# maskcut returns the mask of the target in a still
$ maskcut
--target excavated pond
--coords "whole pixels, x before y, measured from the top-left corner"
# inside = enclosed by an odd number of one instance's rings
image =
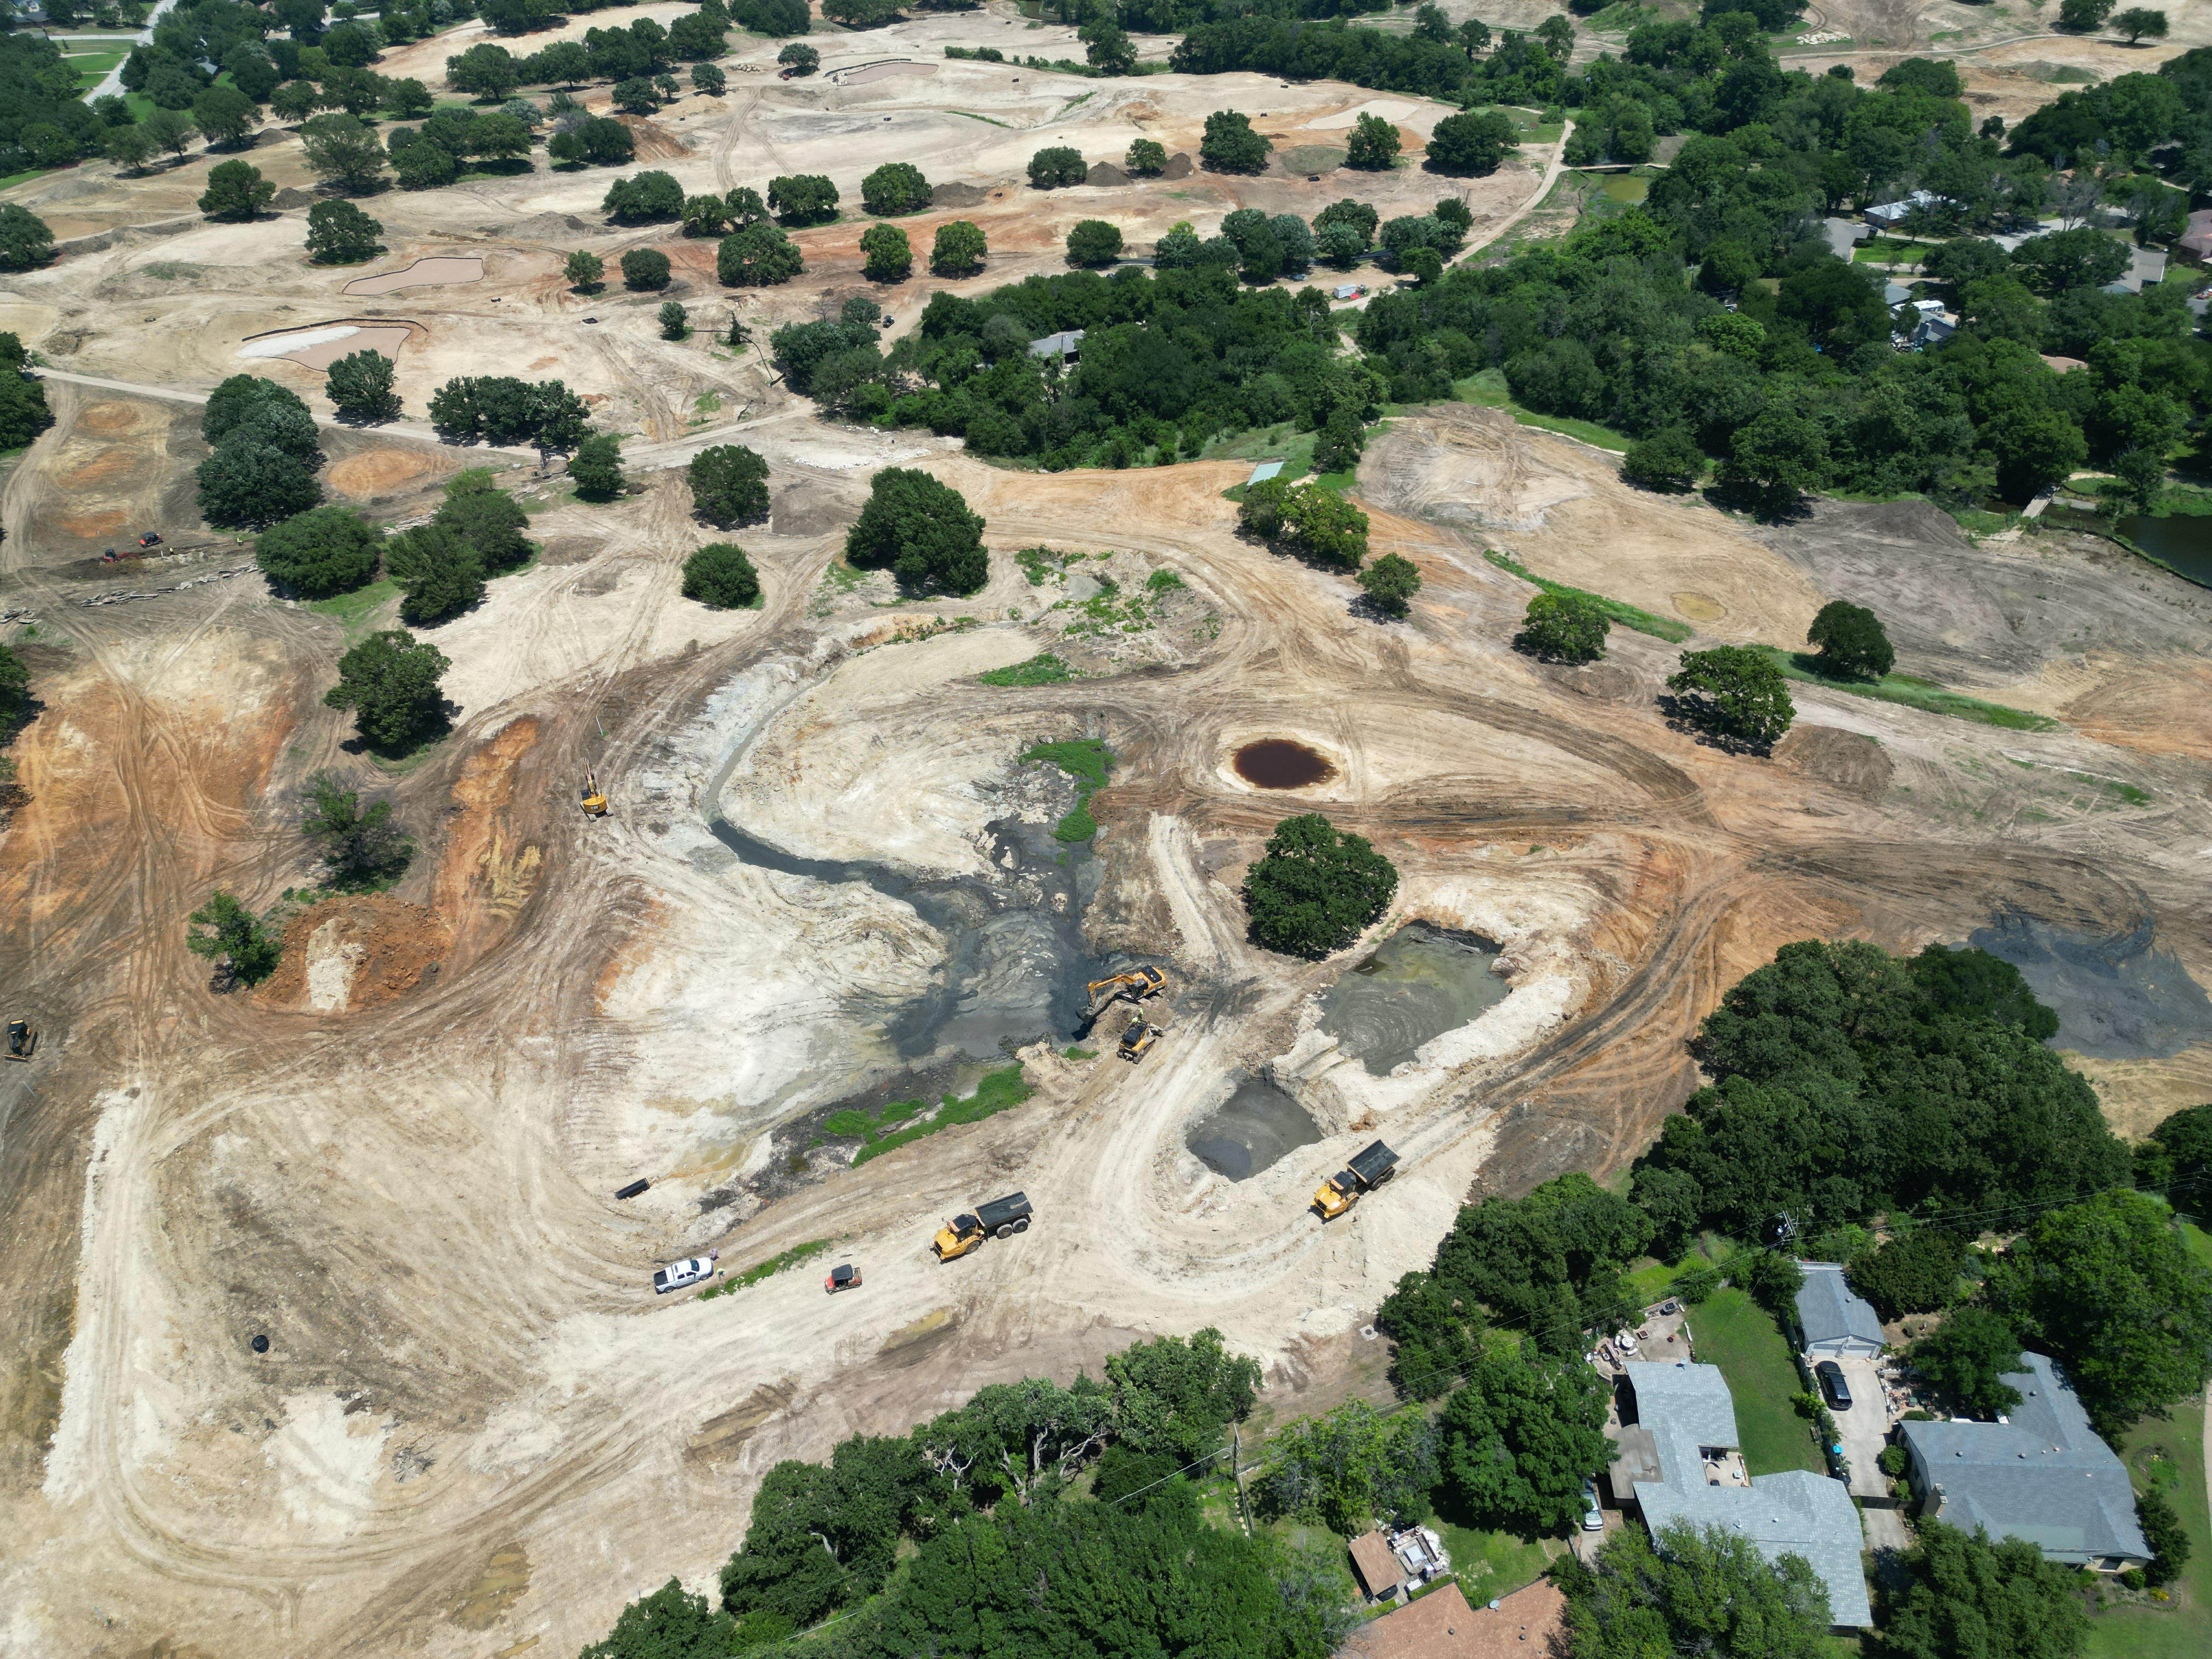
[[[1271,1166],[1295,1148],[1320,1141],[1320,1130],[1293,1098],[1272,1085],[1254,1079],[1243,1081],[1226,1102],[1190,1128],[1185,1141],[1189,1150],[1210,1168],[1231,1181],[1243,1181]]]
[[[1481,937],[1416,921],[1403,927],[1366,959],[1345,974],[1324,1000],[1321,1029],[1336,1037],[1342,1051],[1360,1057],[1371,1076],[1386,1076],[1431,1039],[1471,1022],[1504,998],[1510,988],[1506,980],[1489,970],[1499,954],[1498,946]]]
[[[1236,750],[1231,763],[1237,776],[1259,787],[1273,789],[1297,789],[1327,781],[1336,776],[1336,769],[1325,757],[1301,743],[1282,738],[1267,738],[1246,744]]]

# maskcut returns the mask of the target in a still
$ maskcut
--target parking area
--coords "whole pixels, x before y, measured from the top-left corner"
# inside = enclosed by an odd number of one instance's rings
[[[1847,1412],[1829,1407],[1840,1431],[1844,1456],[1850,1466],[1850,1492],[1856,1498],[1887,1498],[1889,1484],[1879,1468],[1879,1457],[1886,1443],[1891,1420],[1888,1398],[1876,1359],[1846,1357],[1832,1361],[1839,1367],[1853,1402]],[[1824,1356],[1808,1356],[1808,1366],[1823,1363]]]

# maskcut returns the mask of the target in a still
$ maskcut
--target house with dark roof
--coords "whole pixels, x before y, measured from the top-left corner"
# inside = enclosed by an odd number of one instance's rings
[[[1800,1264],[1804,1281],[1796,1297],[1796,1315],[1803,1339],[1803,1351],[1810,1358],[1878,1357],[1886,1345],[1879,1316],[1870,1304],[1850,1290],[1841,1267],[1834,1264],[1807,1262]]]
[[[1838,1626],[1864,1628],[1873,1623],[1862,1558],[1866,1541],[1858,1514],[1843,1482],[1804,1470],[1748,1478],[1742,1459],[1731,1396],[1721,1370],[1706,1364],[1630,1362],[1622,1368],[1619,1455],[1607,1475],[1617,1501],[1635,1504],[1654,1535],[1677,1519],[1700,1529],[1716,1526],[1747,1538],[1769,1562],[1793,1553],[1807,1559],[1827,1591],[1832,1620]]]
[[[2021,1395],[2020,1406],[1996,1421],[1904,1422],[1899,1426],[1923,1513],[1967,1531],[1983,1527],[1992,1538],[2012,1537],[2034,1545],[2049,1559],[2110,1573],[2145,1565],[2153,1555],[2138,1523],[2132,1488],[2124,1465],[2093,1429],[2071,1385],[2049,1358],[2024,1352],[2024,1370],[2001,1378]]]

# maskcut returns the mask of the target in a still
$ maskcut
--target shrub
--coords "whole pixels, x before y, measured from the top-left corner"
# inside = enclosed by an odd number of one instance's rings
[[[711,609],[742,609],[756,605],[762,591],[757,571],[746,554],[737,544],[717,543],[702,546],[684,562],[681,591],[685,598],[698,600]]]
[[[1706,459],[1692,436],[1682,428],[1668,428],[1632,444],[1622,461],[1622,476],[1632,483],[1662,493],[1685,493],[1692,488],[1705,469]]]
[[[1893,1479],[1904,1476],[1909,1466],[1909,1455],[1904,1445],[1886,1445],[1878,1457],[1878,1467],[1882,1474]]]
[[[400,611],[401,619],[410,625],[435,624],[477,605],[485,592],[483,561],[474,546],[453,529],[434,521],[394,537],[386,550],[386,570],[404,590]]]
[[[1088,170],[1080,151],[1070,146],[1054,146],[1041,149],[1033,154],[1027,166],[1028,179],[1032,186],[1044,189],[1083,184]]]
[[[222,958],[230,979],[249,985],[260,983],[274,972],[281,956],[281,944],[233,895],[217,890],[205,906],[191,914],[189,920],[194,928],[207,927],[213,931],[204,933],[195,931],[188,934],[186,943],[191,952],[210,959]]]

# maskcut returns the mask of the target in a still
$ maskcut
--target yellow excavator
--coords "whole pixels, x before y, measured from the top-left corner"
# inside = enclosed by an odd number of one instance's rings
[[[608,803],[605,793],[597,784],[594,770],[587,770],[586,782],[580,793],[580,805],[582,811],[592,816],[605,816],[608,811]]]
[[[1087,990],[1090,1004],[1086,1019],[1093,1022],[1110,1003],[1124,998],[1136,1003],[1159,993],[1165,986],[1165,975],[1158,967],[1147,965],[1137,969],[1088,983]]]

